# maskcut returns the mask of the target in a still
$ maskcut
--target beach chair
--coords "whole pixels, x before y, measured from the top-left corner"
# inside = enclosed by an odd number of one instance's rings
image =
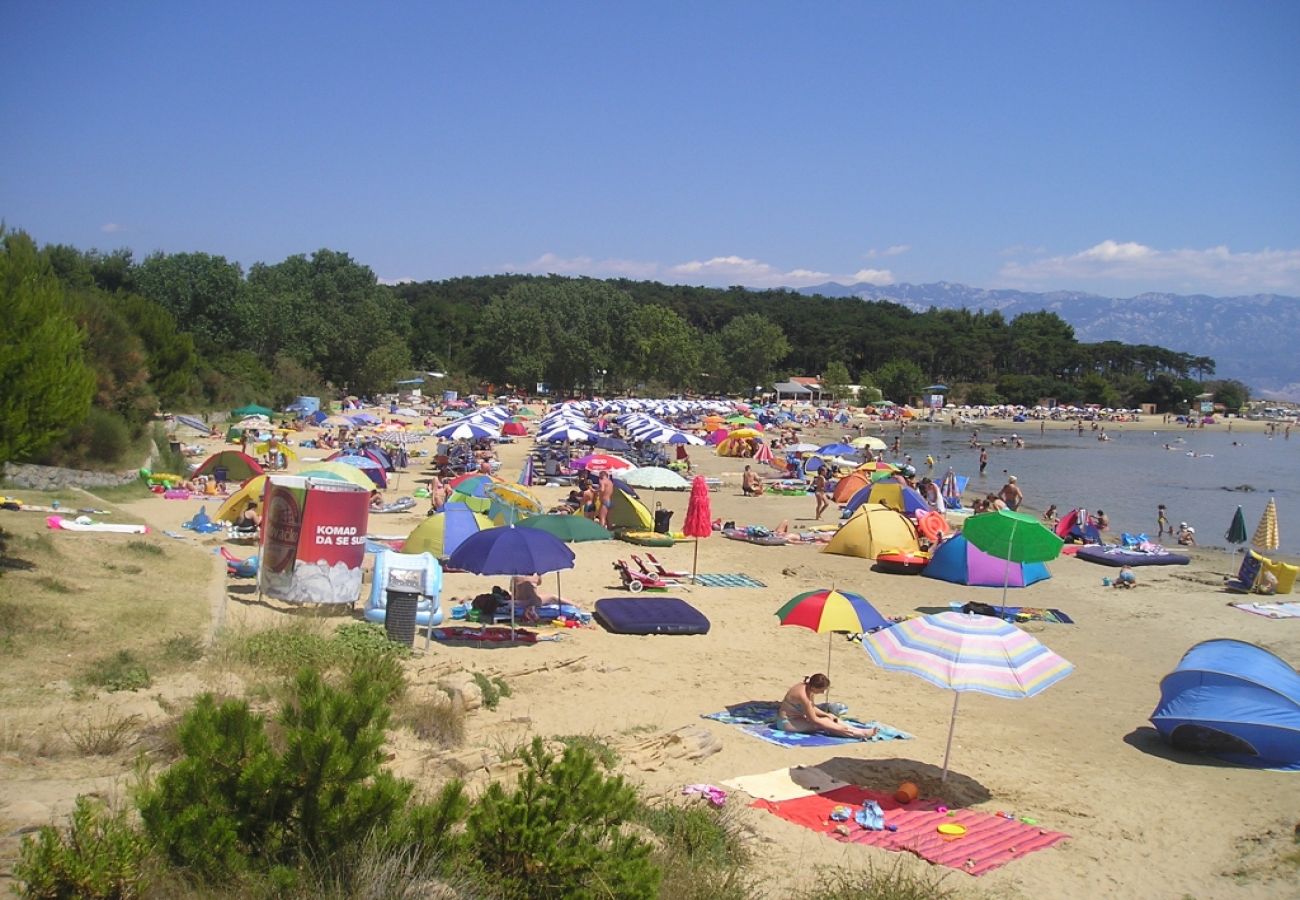
[[[638,555],[632,553],[631,558],[643,575],[653,579],[658,579],[662,581],[666,584],[677,584],[674,578],[679,576],[674,576],[662,570],[662,567],[656,565],[653,569]]]
[[[626,560],[617,560],[613,565],[620,577],[623,589],[627,590],[633,593],[639,593],[643,591],[666,591],[671,584],[655,576],[651,576],[632,571]]]
[[[645,555],[654,569],[656,574],[663,578],[681,578],[688,577],[691,573],[684,571],[679,571],[667,569],[653,554],[647,551]]]

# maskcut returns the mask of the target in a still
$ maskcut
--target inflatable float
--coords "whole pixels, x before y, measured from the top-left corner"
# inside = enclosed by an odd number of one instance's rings
[[[655,547],[670,547],[674,545],[675,541],[672,535],[651,531],[628,531],[620,530],[616,535],[617,539],[636,545]]]
[[[382,507],[369,509],[371,514],[391,514],[404,512],[414,508],[417,505],[415,499],[411,497],[404,497]]]
[[[896,550],[891,549],[878,554],[875,561],[876,570],[893,574],[912,575],[918,574],[930,563],[931,555],[925,551]]]
[[[917,517],[917,529],[920,535],[932,543],[938,543],[946,532],[950,531],[947,521],[942,513],[933,510],[919,513]]]
[[[84,516],[77,519],[66,519],[57,515],[46,517],[47,527],[51,529],[79,532],[121,533],[132,534],[146,534],[149,530],[147,526],[139,525],[100,523],[96,523]]]
[[[725,529],[720,533],[728,539],[746,542],[763,546],[784,546],[788,541],[781,535],[774,534],[769,531],[751,526],[750,528],[741,528]]]

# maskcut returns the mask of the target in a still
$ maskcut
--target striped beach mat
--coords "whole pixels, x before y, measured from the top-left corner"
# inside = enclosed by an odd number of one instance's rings
[[[904,806],[885,793],[849,785],[806,796],[776,801],[758,799],[749,804],[755,808],[765,809],[782,818],[846,843],[864,844],[888,850],[910,852],[930,862],[978,876],[1035,851],[1042,850],[1068,839],[1068,835],[1040,827],[1038,823],[965,809],[937,812],[938,800],[918,800]],[[837,805],[857,810],[868,800],[875,800],[883,810],[885,827],[896,826],[896,830],[871,831],[861,828],[851,819],[842,825],[829,817]],[[961,825],[967,830],[960,836],[944,835],[937,830],[940,824]]]
[[[1300,618],[1300,602],[1279,602],[1277,603],[1240,603],[1228,604],[1243,611],[1269,618],[1279,619],[1284,618]]]
[[[714,587],[740,587],[761,588],[766,587],[766,584],[743,573],[714,573],[712,574],[700,574],[695,577],[695,583],[705,586]]]

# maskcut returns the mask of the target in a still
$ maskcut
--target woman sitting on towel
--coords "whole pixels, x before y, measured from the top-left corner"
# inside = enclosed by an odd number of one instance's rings
[[[816,705],[813,699],[816,694],[825,694],[831,683],[825,674],[817,673],[792,686],[779,705],[779,717],[776,724],[776,729],[799,733],[822,733],[843,737],[868,739],[876,735],[876,729],[860,729],[847,724],[837,717]]]

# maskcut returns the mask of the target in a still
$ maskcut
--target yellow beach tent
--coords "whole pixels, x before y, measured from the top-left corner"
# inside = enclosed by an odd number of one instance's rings
[[[908,518],[880,504],[864,503],[840,528],[822,552],[874,560],[879,553],[890,550],[920,551],[916,528]]]

